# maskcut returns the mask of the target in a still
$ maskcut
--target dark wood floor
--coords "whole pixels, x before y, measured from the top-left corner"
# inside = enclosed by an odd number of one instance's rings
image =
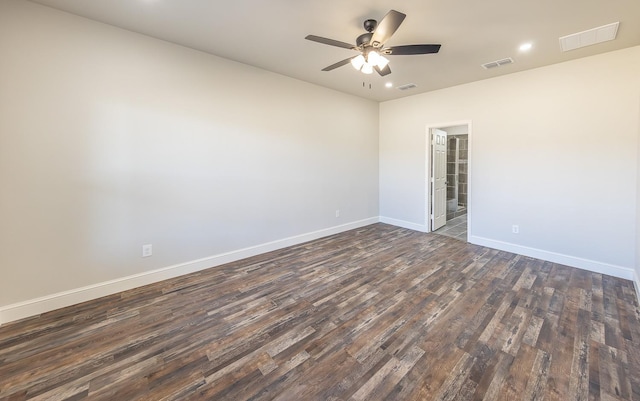
[[[560,400],[640,400],[640,312],[631,282],[469,244],[451,238],[378,224],[71,307],[0,327],[0,399],[17,400],[157,400],[197,399],[220,400]]]

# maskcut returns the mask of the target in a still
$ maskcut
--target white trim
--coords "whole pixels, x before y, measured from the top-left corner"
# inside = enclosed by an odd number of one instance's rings
[[[426,125],[426,135],[425,166],[425,182],[426,180],[425,196],[423,204],[423,208],[426,216],[426,230],[419,230],[425,232],[431,232],[431,217],[430,213],[431,209],[431,156],[432,152],[431,133],[431,129],[444,129],[450,127],[466,125],[468,129],[468,147],[467,166],[468,164],[467,177],[467,242],[470,242],[470,238],[472,233],[472,215],[473,211],[472,192],[472,153],[472,141],[473,137],[472,132],[472,120],[464,120],[434,124],[430,123]]]
[[[183,263],[87,286],[57,293],[0,307],[0,325],[13,321],[41,314],[46,312],[120,292],[213,267],[272,251],[369,225],[379,222],[378,216],[324,229],[262,244]]]
[[[519,245],[501,241],[475,236],[470,236],[470,243],[531,257],[589,271],[608,275],[629,280],[634,280],[635,273],[633,269],[591,260],[539,249]]]
[[[638,304],[640,304],[640,276],[638,272],[639,271],[634,271],[634,287],[635,287]]]
[[[381,216],[379,219],[379,222],[388,224],[421,232],[428,232],[428,226],[418,224],[402,220],[395,219]]]

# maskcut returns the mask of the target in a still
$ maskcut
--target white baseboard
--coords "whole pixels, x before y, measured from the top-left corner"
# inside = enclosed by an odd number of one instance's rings
[[[381,216],[379,219],[379,222],[388,224],[421,232],[428,232],[428,227],[423,224],[423,225],[396,219]]]
[[[17,320],[120,292],[239,260],[264,253],[380,222],[421,232],[427,232],[427,226],[385,217],[375,217],[366,219],[250,247],[204,258],[87,286],[17,303],[0,307],[0,325]],[[471,235],[469,239],[471,243],[553,262],[590,271],[630,280],[634,282],[639,304],[640,302],[640,277],[633,269],[518,245]]]
[[[638,302],[639,306],[640,304],[640,277],[638,271],[634,271],[634,285]]]
[[[362,220],[328,228],[225,253],[162,268],[70,290],[0,307],[0,325],[13,321],[41,314],[50,311],[120,292],[213,267],[313,240],[379,222],[378,216]]]
[[[629,280],[635,280],[635,272],[633,269],[577,257],[538,249],[476,236],[471,236],[468,241],[474,244],[514,253],[539,259],[594,272],[608,275]]]

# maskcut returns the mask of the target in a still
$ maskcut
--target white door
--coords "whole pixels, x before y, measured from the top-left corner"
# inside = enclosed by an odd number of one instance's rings
[[[432,232],[446,224],[446,193],[447,189],[446,182],[447,144],[447,132],[437,129],[432,129],[432,175],[431,179],[432,183],[432,197],[431,201],[432,207],[432,212],[431,216],[432,224]]]

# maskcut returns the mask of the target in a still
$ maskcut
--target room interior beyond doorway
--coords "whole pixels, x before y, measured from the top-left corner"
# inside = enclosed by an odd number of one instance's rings
[[[430,229],[435,233],[444,235],[465,241],[467,241],[468,229],[469,189],[469,141],[470,123],[440,127],[438,129],[446,132],[446,222],[444,226],[433,230],[433,223]],[[433,183],[433,168],[430,174]],[[429,198],[432,203],[435,199]],[[432,205],[430,210],[434,210]]]

